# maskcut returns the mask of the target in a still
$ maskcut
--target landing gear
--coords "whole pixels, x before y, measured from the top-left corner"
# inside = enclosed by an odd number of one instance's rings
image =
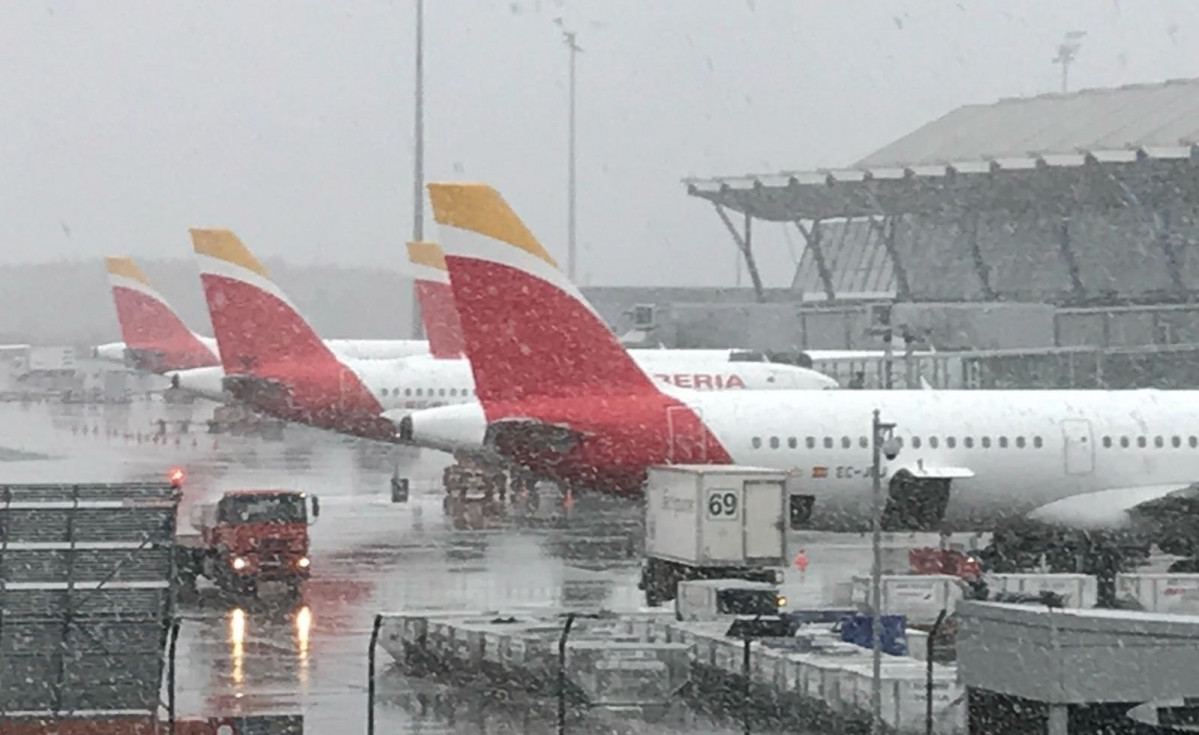
[[[917,478],[907,471],[899,471],[889,481],[888,494],[882,518],[882,528],[886,531],[933,531],[941,529],[950,496],[950,479],[940,478]]]

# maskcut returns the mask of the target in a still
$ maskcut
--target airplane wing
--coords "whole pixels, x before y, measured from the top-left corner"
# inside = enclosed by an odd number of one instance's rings
[[[1042,506],[1027,514],[1030,519],[1046,523],[1061,524],[1084,529],[1115,529],[1126,528],[1140,522],[1158,524],[1180,514],[1189,517],[1199,500],[1199,483],[1189,485],[1171,484],[1108,489],[1098,492],[1075,495]]]

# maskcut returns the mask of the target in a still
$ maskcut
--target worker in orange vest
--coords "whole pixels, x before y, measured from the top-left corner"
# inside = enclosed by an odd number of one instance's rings
[[[808,560],[805,549],[801,547],[798,551],[794,559],[794,564],[797,570],[803,575],[808,565]]]

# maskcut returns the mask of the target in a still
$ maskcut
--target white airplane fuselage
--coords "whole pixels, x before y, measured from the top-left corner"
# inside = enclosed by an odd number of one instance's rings
[[[703,420],[736,463],[795,470],[792,492],[813,495],[815,514],[869,519],[872,500],[872,449],[869,441],[873,409],[881,409],[880,421],[893,423],[903,448],[894,460],[881,459],[884,480],[904,468],[918,477],[943,475],[952,482],[944,520],[953,523],[976,523],[1028,512],[1074,496],[1120,490],[1126,494],[1162,485],[1183,486],[1199,480],[1199,391],[848,391],[770,396],[691,394],[684,400],[702,413]],[[1063,504],[1056,514],[1080,520],[1087,512],[1106,513],[1103,503]]]

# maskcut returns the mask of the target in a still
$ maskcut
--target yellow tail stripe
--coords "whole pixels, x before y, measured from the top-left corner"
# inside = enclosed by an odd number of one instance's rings
[[[428,267],[445,272],[447,268],[443,252],[437,243],[429,241],[409,241],[407,245],[409,258],[411,263]]]
[[[264,277],[268,277],[266,270],[231,230],[223,228],[189,228],[195,252],[235,264]]]
[[[128,256],[106,256],[105,260],[107,272],[113,275],[121,276],[149,286],[148,280],[132,258]]]
[[[497,191],[485,183],[469,182],[437,182],[427,184],[435,219],[438,223],[476,232],[519,248],[557,268],[557,264]]]

